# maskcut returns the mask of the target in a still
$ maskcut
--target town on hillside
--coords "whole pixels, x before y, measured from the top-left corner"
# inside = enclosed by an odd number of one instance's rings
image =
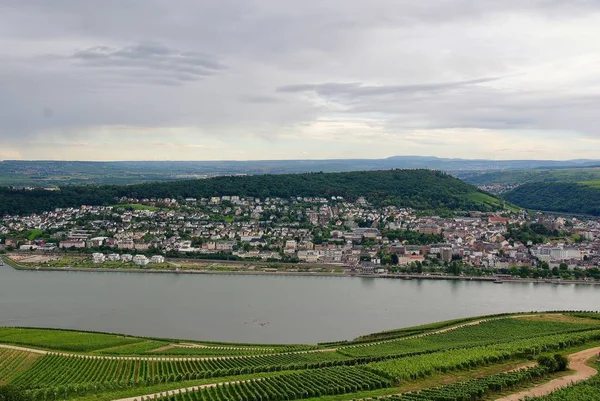
[[[221,196],[201,199],[145,199],[123,198],[115,206],[84,206],[22,216],[4,216],[0,221],[0,252],[6,253],[16,262],[61,267],[85,266],[117,268],[121,266],[168,268],[185,266],[176,260],[251,261],[282,269],[307,269],[313,271],[337,271],[351,274],[430,273],[470,276],[500,274],[512,277],[600,280],[600,224],[599,220],[521,212],[488,213],[465,211],[442,216],[427,215],[420,211],[392,206],[374,207],[364,197],[351,202],[339,197],[258,198],[234,196]],[[240,264],[235,269],[242,269],[249,264]]]

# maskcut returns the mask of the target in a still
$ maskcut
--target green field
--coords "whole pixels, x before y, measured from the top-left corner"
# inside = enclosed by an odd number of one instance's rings
[[[600,188],[600,178],[599,180],[591,181],[583,181],[579,183],[590,187],[596,188]]]
[[[474,398],[491,396],[550,379],[560,373],[548,365],[523,364],[545,354],[568,353],[600,345],[600,314],[592,312],[555,312],[542,314],[499,315],[443,322],[363,336],[354,341],[316,345],[269,345],[204,343],[196,341],[143,338],[113,334],[30,328],[0,328],[0,368],[0,383],[16,387],[32,400],[43,401],[60,399],[105,401],[127,396],[143,396],[170,389],[179,389],[202,384],[205,388],[162,398],[172,401],[278,401],[299,399],[333,401],[385,395],[398,400],[462,400],[468,398],[450,398],[460,394]],[[52,351],[45,354],[24,349],[6,349],[12,345]]]
[[[162,209],[157,207],[140,204],[118,204],[114,206],[116,208],[120,208],[136,210],[159,211]]]
[[[513,212],[517,212],[521,209],[513,205],[508,202],[503,202],[502,200],[483,192],[475,192],[468,195],[468,199],[473,202],[481,204],[484,209],[486,208],[500,210],[506,209]]]

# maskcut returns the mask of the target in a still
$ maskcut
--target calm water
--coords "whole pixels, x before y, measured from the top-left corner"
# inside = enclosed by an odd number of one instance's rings
[[[600,286],[511,283],[500,285],[481,282],[413,281],[364,278],[192,275],[171,275],[120,273],[56,272],[17,271],[4,265],[0,270],[0,326],[35,326],[116,332],[159,337],[266,343],[311,343],[354,338],[362,334],[460,317],[505,312],[539,310],[574,309],[598,310],[600,306]]]

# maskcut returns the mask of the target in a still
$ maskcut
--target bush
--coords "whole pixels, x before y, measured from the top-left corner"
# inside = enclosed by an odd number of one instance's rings
[[[0,401],[29,401],[31,397],[29,397],[24,390],[18,387],[6,385],[7,386],[0,386]]]
[[[557,371],[564,371],[568,370],[569,365],[569,361],[568,358],[563,355],[559,354],[555,354],[554,357],[555,360],[557,365]]]
[[[550,372],[567,371],[569,363],[568,358],[563,355],[559,354],[555,354],[554,356],[549,356],[543,355],[538,358],[539,365],[548,368]]]
[[[537,359],[539,365],[542,366],[547,367],[550,372],[554,372],[558,370],[558,364],[555,358],[549,356],[543,355]]]

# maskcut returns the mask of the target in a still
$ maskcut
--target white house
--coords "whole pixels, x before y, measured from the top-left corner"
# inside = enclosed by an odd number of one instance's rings
[[[97,264],[102,263],[104,263],[106,259],[105,255],[101,253],[93,253],[92,255],[93,263]]]
[[[150,262],[148,258],[144,255],[135,255],[133,258],[134,265],[135,264],[139,266],[145,266]]]
[[[161,264],[165,262],[165,260],[164,256],[160,255],[155,255],[150,258],[150,262],[148,263],[157,264]]]

